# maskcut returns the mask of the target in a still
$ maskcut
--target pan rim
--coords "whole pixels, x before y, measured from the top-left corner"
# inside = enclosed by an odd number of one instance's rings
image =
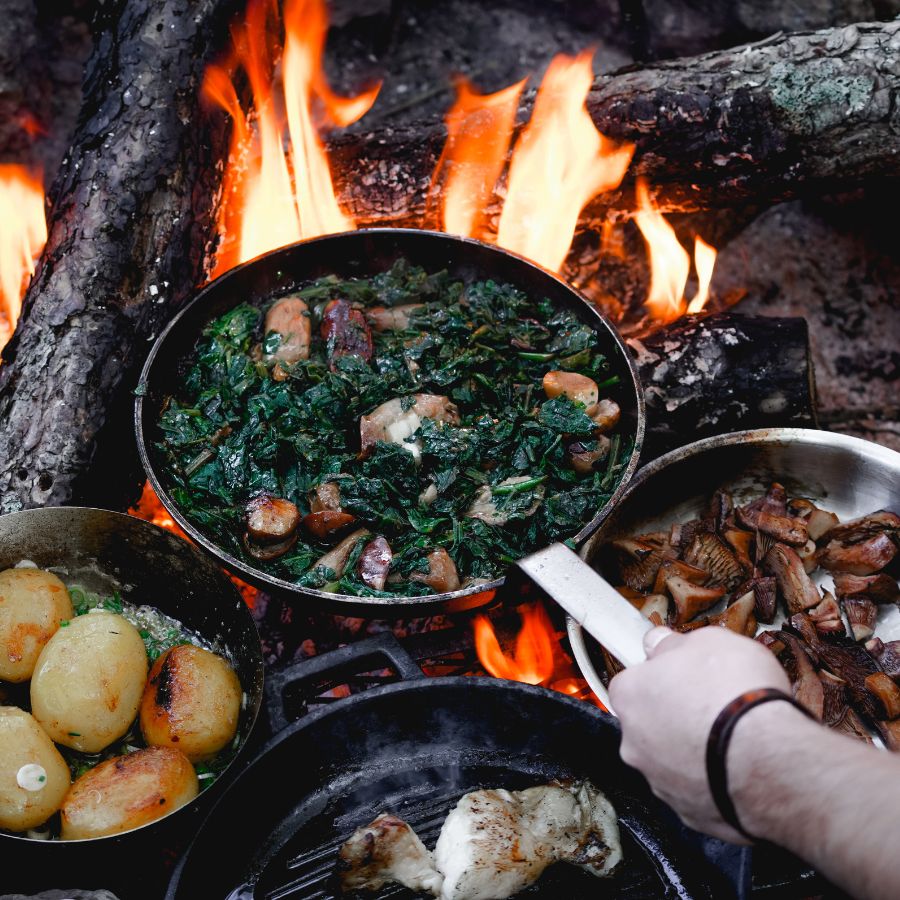
[[[258,569],[233,555],[207,537],[185,517],[164,486],[152,462],[144,427],[144,400],[154,364],[169,335],[189,312],[203,303],[212,289],[251,266],[297,247],[342,239],[352,235],[399,235],[474,246],[515,259],[522,265],[555,281],[582,303],[602,322],[631,379],[630,390],[635,396],[636,420],[633,450],[618,485],[608,501],[572,538],[580,546],[597,530],[618,504],[638,468],[645,434],[645,399],[635,360],[617,329],[587,298],[553,272],[519,254],[479,240],[426,229],[375,227],[325,235],[293,243],[262,254],[237,266],[205,285],[170,321],[157,337],[144,363],[135,393],[134,424],[140,460],[151,486],[166,510],[191,539],[230,570],[263,589],[272,589],[297,597],[313,597],[324,604],[340,610],[365,609],[376,615],[390,612],[407,613],[412,610],[424,612],[453,605],[462,610],[491,601],[495,591],[506,583],[506,575],[458,590],[416,597],[366,597],[326,592],[319,589],[306,588]],[[479,594],[489,595],[479,602]]]

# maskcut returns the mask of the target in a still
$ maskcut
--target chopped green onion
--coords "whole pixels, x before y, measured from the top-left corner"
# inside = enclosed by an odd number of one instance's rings
[[[541,476],[528,479],[524,481],[508,484],[501,484],[492,486],[491,491],[493,495],[506,495],[520,493],[531,489],[547,481],[549,476]]]

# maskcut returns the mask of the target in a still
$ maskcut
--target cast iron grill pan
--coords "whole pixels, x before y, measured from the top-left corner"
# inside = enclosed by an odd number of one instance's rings
[[[355,830],[383,812],[392,812],[410,823],[429,848],[433,848],[445,816],[464,792],[481,787],[503,787],[514,790],[559,779],[589,779],[611,799],[619,815],[625,859],[614,878],[600,880],[570,865],[552,866],[537,884],[519,896],[534,898],[734,898],[735,890],[690,842],[670,812],[651,795],[645,781],[618,758],[619,733],[616,721],[589,704],[529,685],[484,678],[419,678],[376,688],[314,712],[278,734],[240,776],[212,812],[172,878],[168,900],[202,897],[212,900],[309,900],[341,897],[335,873],[339,847]],[[411,898],[420,896],[398,886],[388,886],[370,898]],[[330,653],[313,660],[319,672]],[[280,701],[273,703],[275,725],[280,718]],[[280,692],[287,683],[283,677],[273,685]],[[369,641],[351,649],[363,653]]]

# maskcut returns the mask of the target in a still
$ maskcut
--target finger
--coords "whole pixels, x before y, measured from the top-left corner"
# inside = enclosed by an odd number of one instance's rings
[[[670,628],[663,626],[658,626],[645,633],[643,640],[644,649],[648,659],[650,659],[677,646],[679,642],[677,639],[683,637],[673,632]],[[665,647],[662,645],[669,645]]]

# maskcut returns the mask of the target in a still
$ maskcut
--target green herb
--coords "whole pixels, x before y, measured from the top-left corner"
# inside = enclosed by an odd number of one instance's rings
[[[184,514],[213,541],[255,567],[307,587],[368,596],[425,595],[431,590],[409,576],[427,569],[427,554],[441,547],[453,558],[461,579],[497,577],[506,565],[545,543],[574,536],[610,498],[630,457],[633,442],[628,435],[612,435],[606,470],[579,476],[569,464],[566,447],[572,440],[591,441],[596,427],[584,407],[563,397],[546,400],[541,385],[545,373],[560,368],[594,378],[604,395],[615,399],[619,376],[611,374],[600,336],[573,313],[508,285],[486,280],[465,285],[444,272],[428,273],[401,260],[386,272],[367,279],[324,278],[299,288],[311,311],[313,337],[310,358],[294,364],[286,380],[274,381],[264,355],[278,348],[281,337],[263,330],[265,307],[242,303],[209,324],[196,346],[180,393],[171,399],[160,420],[166,484]],[[359,580],[355,566],[365,542],[357,542],[341,575],[317,563],[335,542],[315,540],[303,531],[289,554],[264,563],[249,556],[243,543],[244,505],[263,491],[291,500],[306,514],[312,489],[329,480],[339,487],[342,509],[356,516],[355,526],[386,537],[392,549],[391,581],[378,593]],[[418,305],[404,330],[373,332],[373,360],[344,355],[331,367],[318,327],[325,304],[336,297],[361,307]],[[394,397],[409,411],[418,393],[446,396],[459,409],[459,425],[424,418],[414,435],[419,462],[405,445],[377,443],[364,460],[359,455],[359,418]],[[466,514],[485,485],[507,523],[491,526]]]

